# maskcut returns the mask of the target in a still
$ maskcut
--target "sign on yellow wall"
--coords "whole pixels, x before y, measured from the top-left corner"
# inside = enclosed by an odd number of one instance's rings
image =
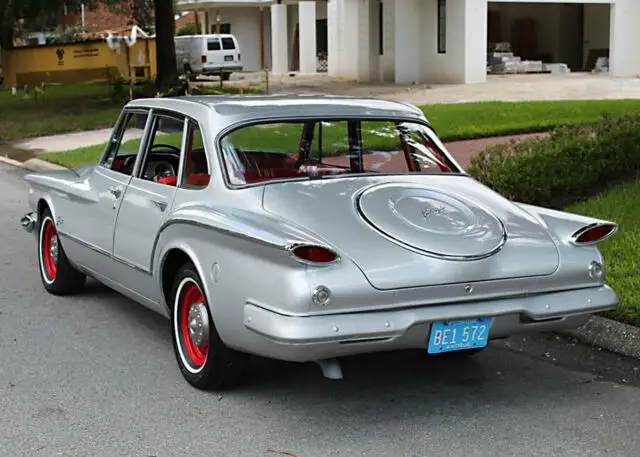
[[[109,79],[117,76],[127,80],[131,77],[156,78],[155,39],[139,39],[130,49],[123,42],[118,50],[112,50],[104,40],[61,45],[50,45],[19,47],[3,52],[4,86],[8,88],[45,83],[70,83]]]

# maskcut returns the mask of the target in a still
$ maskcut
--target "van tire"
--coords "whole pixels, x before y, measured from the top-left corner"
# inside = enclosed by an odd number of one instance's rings
[[[228,81],[230,79],[231,73],[229,72],[222,72],[220,76],[223,81]]]

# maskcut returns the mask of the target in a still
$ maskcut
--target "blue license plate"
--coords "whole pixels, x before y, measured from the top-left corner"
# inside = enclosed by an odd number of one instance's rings
[[[473,319],[434,322],[431,326],[430,336],[428,348],[428,353],[440,353],[485,347],[488,342],[489,332],[494,318],[475,318]]]

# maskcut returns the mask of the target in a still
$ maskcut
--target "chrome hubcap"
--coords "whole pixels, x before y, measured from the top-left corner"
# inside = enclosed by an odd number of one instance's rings
[[[58,240],[57,236],[53,236],[51,240],[50,245],[49,253],[53,264],[57,264],[58,260],[58,254],[59,250],[58,245]]]
[[[209,328],[208,317],[205,305],[201,302],[195,304],[190,308],[188,316],[189,328],[189,334],[192,341],[197,347],[204,347],[208,346],[209,340]]]

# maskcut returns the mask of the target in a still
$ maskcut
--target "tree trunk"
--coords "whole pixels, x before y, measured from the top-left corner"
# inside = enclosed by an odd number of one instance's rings
[[[174,37],[175,29],[175,23],[173,7],[173,0],[154,0],[155,6],[156,42],[156,53],[157,71],[156,86],[159,91],[166,91],[177,78],[177,65],[176,61]]]
[[[4,23],[0,28],[0,48],[6,50],[13,48],[13,28],[10,26],[6,26]]]

